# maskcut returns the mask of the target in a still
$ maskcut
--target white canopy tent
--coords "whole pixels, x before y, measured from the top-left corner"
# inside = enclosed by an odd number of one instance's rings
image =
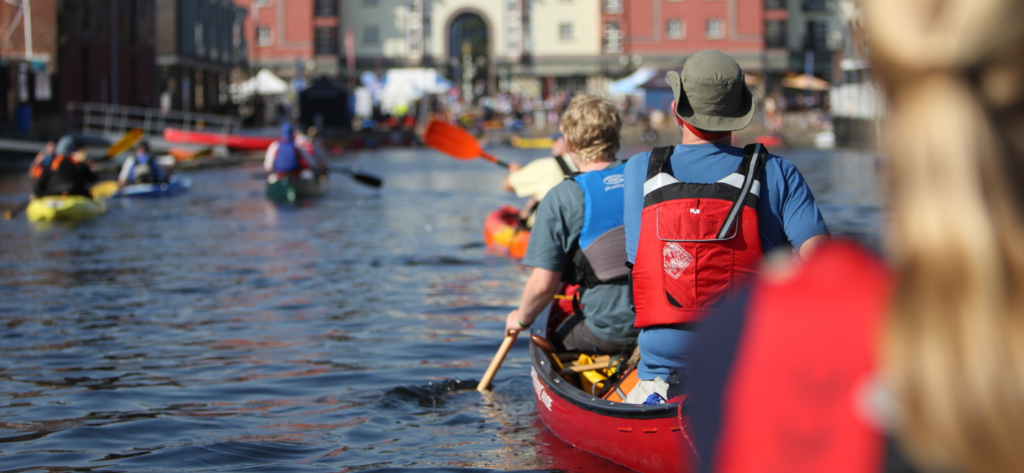
[[[630,95],[636,93],[638,88],[650,80],[658,73],[657,69],[649,67],[641,67],[630,75],[623,78],[608,85],[608,92],[614,95]]]
[[[391,112],[397,109],[406,108],[413,102],[429,94],[440,94],[447,93],[452,86],[452,82],[440,75],[435,69],[423,68],[397,68],[388,70],[384,78],[383,86],[378,95],[382,111]]]
[[[269,70],[265,68],[259,71],[255,76],[237,85],[232,85],[230,90],[233,97],[237,100],[244,99],[254,95],[262,95],[264,96],[283,95],[289,92],[289,84]]]

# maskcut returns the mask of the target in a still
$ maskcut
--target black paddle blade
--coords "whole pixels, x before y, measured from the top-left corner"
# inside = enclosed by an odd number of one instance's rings
[[[30,202],[31,201],[25,201],[13,209],[5,212],[4,216],[5,220],[9,220],[20,214],[25,211]]]
[[[382,180],[373,176],[358,173],[354,173],[350,176],[356,181],[369,186],[378,188],[382,186]]]

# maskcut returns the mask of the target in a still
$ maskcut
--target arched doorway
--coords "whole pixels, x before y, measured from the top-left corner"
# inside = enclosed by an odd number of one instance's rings
[[[448,59],[449,75],[462,91],[463,97],[471,97],[475,99],[480,96],[488,93],[488,70],[489,64],[488,49],[488,25],[480,15],[473,13],[463,13],[458,15],[450,22],[449,31]]]

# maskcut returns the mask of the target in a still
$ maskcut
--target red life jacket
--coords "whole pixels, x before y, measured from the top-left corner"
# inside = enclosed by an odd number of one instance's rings
[[[762,471],[860,473],[879,472],[887,453],[883,431],[868,419],[866,405],[877,368],[877,343],[894,282],[884,265],[872,255],[851,242],[835,242],[819,248],[794,275],[780,281],[761,281],[754,287],[747,302],[746,314],[728,375],[722,382],[720,431],[710,459],[714,473],[750,473]]]
[[[681,183],[666,171],[673,148],[656,148],[651,155],[644,190],[644,202],[638,248],[632,272],[633,293],[636,312],[636,328],[695,322],[709,309],[722,305],[731,294],[736,281],[755,274],[763,255],[757,210],[761,185],[759,178],[768,152],[761,144],[755,144],[745,147],[743,159],[736,172],[713,184]]]

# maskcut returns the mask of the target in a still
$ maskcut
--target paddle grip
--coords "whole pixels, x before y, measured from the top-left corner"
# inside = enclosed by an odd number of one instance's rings
[[[509,330],[491,363],[477,387],[477,391],[482,392],[487,391],[493,379],[516,339],[519,331]]]
[[[497,158],[492,155],[485,152],[481,151],[481,156],[485,159],[501,166],[507,169],[509,168],[509,164]]]

